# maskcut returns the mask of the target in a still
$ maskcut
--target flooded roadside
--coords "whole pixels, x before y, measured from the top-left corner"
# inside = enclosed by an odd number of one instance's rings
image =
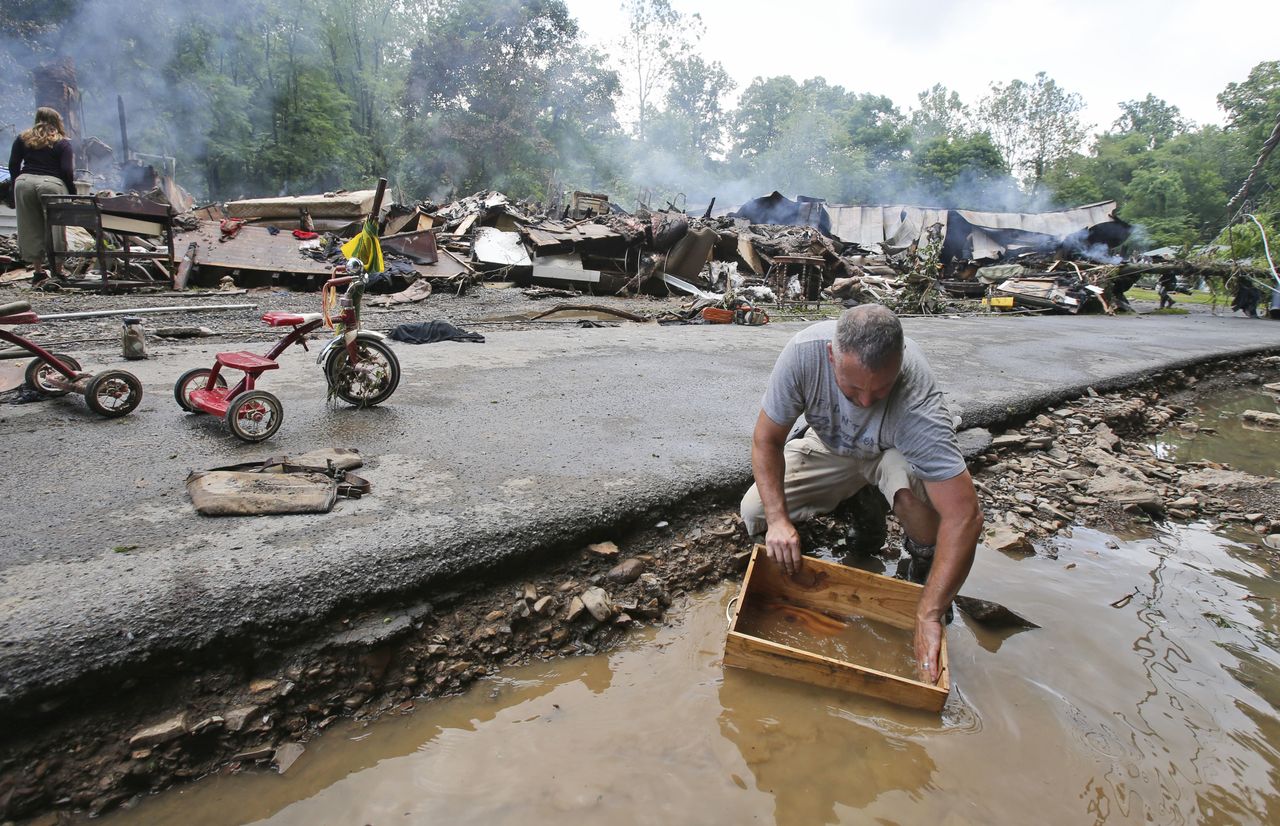
[[[1077,737],[1095,741],[1153,690],[1148,680],[1129,685],[1142,634],[1166,629],[1174,638],[1232,629],[1234,601],[1194,611],[1177,602],[1184,623],[1152,619],[1144,630],[1122,621],[1155,597],[1161,555],[1182,558],[1188,535],[1229,536],[1261,566],[1271,558],[1259,543],[1280,531],[1275,488],[1206,460],[1185,463],[1153,455],[1151,441],[1183,420],[1196,399],[1184,396],[1197,377],[1179,372],[1160,384],[1081,398],[1021,422],[997,437],[971,460],[990,530],[966,596],[1000,601],[1045,629],[1001,637],[969,629],[961,617],[949,635],[955,691],[941,722],[868,701],[781,683],[824,711],[818,716],[790,711],[788,696],[753,699],[758,686],[780,682],[722,670],[724,605],[705,605],[705,589],[735,587],[750,550],[732,513],[707,501],[606,542],[566,551],[549,567],[509,572],[509,579],[350,617],[314,647],[201,678],[196,693],[147,707],[148,714],[59,737],[58,758],[32,763],[31,776],[63,796],[56,807],[97,813],[129,804],[121,822],[251,822],[288,813],[327,789],[401,756],[431,754],[444,743],[478,792],[399,787],[399,781],[373,779],[378,791],[356,793],[351,805],[378,808],[378,800],[431,802],[403,810],[423,819],[457,815],[436,799],[487,807],[490,796],[510,807],[488,817],[502,822],[528,810],[514,797],[486,791],[490,773],[511,773],[502,784],[587,812],[586,796],[565,804],[562,791],[541,791],[519,778],[522,770],[549,784],[538,756],[495,767],[486,753],[545,754],[572,786],[588,776],[597,805],[637,784],[649,790],[667,771],[715,782],[711,769],[683,766],[691,747],[679,739],[715,720],[719,739],[698,733],[697,745],[725,767],[724,738],[750,771],[730,771],[733,786],[779,799],[791,793],[778,774],[805,791],[802,801],[776,800],[776,819],[850,819],[843,806],[881,811],[884,792],[923,760],[965,780],[953,790],[932,767],[923,782],[902,786],[914,811],[934,796],[954,807],[947,817],[1015,819],[1030,783],[1056,783],[1057,760],[1088,767],[1111,818],[1123,821],[1189,795],[1183,758],[1193,746],[1140,720],[1127,728],[1156,736],[1111,775],[1060,743],[1062,727],[1079,717],[1089,723]],[[1212,751],[1249,766],[1278,742],[1270,730],[1274,652],[1255,646],[1256,665],[1205,657],[1195,661],[1255,692],[1244,704],[1259,712],[1245,752],[1213,746]],[[533,700],[571,690],[565,679],[609,698],[597,716],[526,744],[519,737],[538,728],[490,733],[510,720],[506,701],[551,720],[560,712]],[[823,558],[842,560],[851,546],[847,518],[833,515],[804,523],[805,544]],[[979,726],[998,718],[1001,740],[979,740],[961,757],[947,756],[936,741],[957,714]],[[1203,687],[1157,701],[1172,707],[1210,709],[1190,727],[1202,741],[1229,716]],[[1206,578],[1183,587],[1204,597],[1218,587],[1217,577],[1265,578],[1248,567],[1194,561]],[[1212,791],[1245,813],[1269,811],[1270,791],[1257,806],[1229,782],[1212,780]],[[344,751],[356,735],[376,742],[386,728],[411,732],[389,752]],[[1238,366],[1204,365],[1203,399],[1234,383]],[[843,560],[872,570],[892,571],[900,540],[891,539],[881,555]],[[682,674],[643,657],[655,634],[659,650],[698,664]],[[984,654],[1020,653],[1029,639],[1048,641],[1049,652],[990,662]],[[635,806],[607,810],[625,821],[647,822],[654,802]],[[1097,694],[1095,668],[1120,675],[1123,691]],[[874,785],[864,789],[840,771],[851,755]],[[578,753],[614,755],[621,765],[616,776]],[[1155,671],[1189,661],[1165,645]],[[861,729],[828,745],[827,727],[845,730],[847,717]],[[678,695],[681,706],[704,708],[686,719],[662,705]],[[795,779],[768,756],[776,752],[799,766]],[[1270,647],[1274,627],[1250,629]],[[226,798],[205,798],[206,788],[233,789]],[[1150,757],[1166,749],[1178,759],[1166,765]],[[775,808],[752,807],[751,816],[768,820]],[[708,796],[727,812],[742,804]],[[1280,374],[1280,357],[1272,357],[1264,370]],[[830,796],[823,813],[806,807]],[[711,678],[716,699],[699,693]],[[984,797],[962,797],[968,788],[983,789]],[[1250,578],[1242,587],[1266,597]],[[1172,806],[1174,823],[1188,810]],[[1250,609],[1271,604],[1248,598]]]
[[[1042,555],[1020,561],[983,548],[967,589],[1025,613],[1043,629],[1004,637],[981,630],[960,616],[948,632],[956,690],[940,717],[722,666],[726,605],[736,589],[730,582],[685,600],[671,626],[640,632],[614,652],[508,669],[461,695],[367,725],[341,724],[313,743],[286,776],[258,771],[214,777],[108,816],[106,822],[146,824],[537,822],[582,815],[619,822],[947,822],[1138,823],[1267,823],[1280,811],[1280,688],[1277,563],[1271,554],[1188,525],[1127,542],[1085,528],[1056,543],[1057,560]],[[1129,593],[1135,596],[1119,609],[1108,604]]]

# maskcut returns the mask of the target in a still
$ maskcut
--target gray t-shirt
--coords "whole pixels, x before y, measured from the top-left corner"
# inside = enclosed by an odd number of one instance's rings
[[[906,338],[901,372],[889,396],[870,407],[858,407],[840,392],[826,348],[835,335],[837,321],[831,320],[808,327],[790,340],[776,362],[762,404],[764,413],[776,423],[787,428],[802,414],[830,451],[839,455],[871,458],[893,447],[903,454],[918,478],[925,481],[943,481],[961,474],[967,466],[958,447],[953,420],[920,346]]]

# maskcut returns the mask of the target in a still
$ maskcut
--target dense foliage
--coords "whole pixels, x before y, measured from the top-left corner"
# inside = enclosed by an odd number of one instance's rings
[[[490,187],[533,199],[576,188],[689,203],[735,202],[776,189],[849,203],[915,203],[976,208],[1032,209],[1116,199],[1150,246],[1214,240],[1227,222],[1226,205],[1245,177],[1280,113],[1280,61],[1262,63],[1218,95],[1226,126],[1197,126],[1155,96],[1122,103],[1120,119],[1090,139],[1080,117],[1084,101],[1045,75],[994,82],[984,99],[967,103],[941,84],[923,92],[906,112],[884,95],[846,89],[823,78],[756,77],[740,89],[709,53],[701,21],[664,0],[624,0],[631,24],[621,42],[593,47],[561,0],[228,0],[219,4],[181,4],[155,0],[8,0],[0,28],[0,127],[19,131],[30,119],[29,67],[64,56],[74,58],[82,91],[86,131],[115,143],[117,93],[126,99],[132,149],[177,157],[180,181],[201,196],[216,199],[353,186],[385,174],[408,196],[438,198]],[[1249,206],[1271,227],[1280,211],[1280,159],[1273,159],[1253,187]]]

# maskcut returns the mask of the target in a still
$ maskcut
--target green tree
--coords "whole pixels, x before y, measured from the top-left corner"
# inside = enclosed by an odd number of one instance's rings
[[[1206,242],[1218,231],[1227,219],[1225,208],[1236,182],[1242,179],[1248,164],[1247,153],[1242,152],[1237,137],[1215,126],[1209,126],[1174,137],[1151,152],[1150,165],[1156,169],[1167,170],[1177,175],[1186,194],[1185,208],[1197,239]]]
[[[1156,218],[1186,218],[1188,197],[1181,178],[1173,170],[1150,167],[1144,167],[1136,171],[1125,190],[1126,205],[1132,214]]]
[[[1062,159],[1052,167],[1046,175],[1045,186],[1057,202],[1063,204],[1079,205],[1098,202],[1108,199],[1096,174],[1096,158],[1077,153]]]
[[[449,190],[466,192],[489,187],[505,189],[518,196],[542,197],[557,168],[556,145],[582,144],[572,138],[576,114],[585,118],[576,128],[583,138],[612,124],[612,102],[618,79],[610,72],[573,65],[584,50],[577,27],[562,0],[451,0],[442,4],[431,25],[430,40],[421,40],[410,50],[402,103],[405,119],[402,135],[405,182],[412,191],[427,195]]]
[[[875,164],[886,164],[901,160],[908,147],[910,133],[906,119],[889,98],[882,95],[848,93],[833,87],[842,93],[836,101],[851,145],[867,153]]]
[[[918,94],[919,107],[911,111],[910,124],[917,138],[931,139],[939,136],[961,138],[972,132],[973,114],[956,92],[939,83]]]
[[[421,7],[403,0],[345,0],[341,2],[318,2],[318,26],[324,64],[338,88],[353,102],[350,117],[353,128],[360,137],[366,153],[362,166],[370,175],[384,175],[396,165],[397,114],[397,93],[403,85],[403,61],[399,60],[425,31],[425,24],[431,17]]]
[[[565,179],[591,190],[606,188],[619,176],[621,168],[616,143],[620,136],[616,116],[616,102],[621,93],[621,84],[617,72],[606,68],[607,58],[597,49],[580,46],[575,59],[561,60],[549,66],[547,78],[547,110],[541,124],[540,136],[550,152],[545,160],[550,162],[552,178]]]
[[[939,135],[928,139],[913,152],[912,170],[916,185],[927,193],[944,194],[961,190],[969,197],[980,197],[984,191],[1003,186],[1009,177],[1003,157],[985,132],[970,137]],[[975,207],[978,203],[953,203],[945,205]]]
[[[1228,201],[1235,195],[1237,189],[1245,180],[1249,170],[1269,137],[1280,114],[1280,61],[1265,61],[1254,66],[1245,80],[1238,83],[1229,83],[1217,99],[1220,107],[1227,113],[1229,121],[1225,131],[1238,139],[1241,152],[1247,156],[1248,163],[1235,179],[1230,181],[1232,191]],[[1280,219],[1280,161],[1274,151],[1250,186],[1250,200],[1257,204],[1256,210]]]
[[[1121,115],[1113,125],[1113,131],[1121,135],[1132,134],[1141,135],[1147,139],[1148,148],[1153,149],[1178,135],[1187,132],[1191,125],[1182,116],[1177,106],[1173,106],[1149,93],[1143,100],[1131,100],[1120,103]]]
[[[627,17],[627,29],[619,44],[625,82],[624,86],[636,109],[635,135],[642,142],[647,139],[649,120],[656,101],[664,92],[672,76],[677,60],[688,57],[705,29],[699,14],[686,15],[673,7],[669,0],[623,0],[622,8]]]
[[[266,145],[260,161],[261,168],[273,179],[280,181],[284,190],[295,192],[319,191],[336,188],[353,179],[355,171],[364,169],[364,144],[351,124],[355,104],[337,86],[332,77],[318,69],[298,67],[279,87],[272,103],[273,138]]]
[[[670,81],[665,97],[663,110],[654,118],[652,133],[656,144],[678,152],[695,153],[705,158],[721,153],[727,125],[727,117],[723,103],[725,97],[735,88],[735,84],[719,62],[707,63],[697,55],[676,60],[672,65]]]
[[[753,167],[758,177],[801,194],[844,203],[866,202],[875,190],[875,182],[866,153],[850,145],[839,115],[814,106],[811,98],[803,108],[798,108],[782,123],[780,136],[770,148],[754,159]]]
[[[1230,128],[1251,131],[1250,137],[1264,139],[1269,133],[1276,114],[1280,109],[1280,61],[1267,61],[1258,64],[1252,68],[1246,80],[1238,83],[1232,81],[1217,97],[1218,104],[1228,115]]]
[[[979,105],[979,118],[1012,170],[1024,172],[1026,185],[1033,193],[1040,188],[1046,175],[1055,163],[1077,151],[1084,140],[1085,129],[1078,116],[1083,107],[1083,100],[1078,94],[1065,91],[1044,72],[1038,72],[1031,83],[1016,79],[1006,84],[992,83],[990,93]]]
[[[772,148],[783,132],[783,126],[796,106],[799,94],[799,84],[789,76],[767,78],[755,77],[740,97],[738,107],[733,117],[734,138],[732,155],[737,158],[747,159],[761,154]]]

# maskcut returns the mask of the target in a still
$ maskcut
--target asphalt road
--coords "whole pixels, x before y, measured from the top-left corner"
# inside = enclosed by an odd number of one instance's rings
[[[138,411],[120,420],[97,419],[76,397],[0,408],[9,502],[0,518],[0,714],[21,698],[42,696],[86,674],[102,673],[165,653],[198,651],[211,643],[282,636],[335,611],[405,593],[429,594],[451,577],[489,572],[602,535],[621,521],[660,514],[690,496],[745,487],[749,481],[749,434],[769,370],[781,346],[802,324],[758,328],[626,326],[492,333],[485,344],[396,345],[405,375],[387,406],[360,412],[326,401],[326,386],[312,356],[292,350],[262,384],[285,400],[285,426],[266,446],[241,445],[212,417],[183,414],[174,403],[170,384],[184,369],[210,362],[215,349],[236,349],[225,342],[203,347],[153,346],[150,361],[122,363],[118,351],[78,354],[88,370],[125,365],[143,379],[147,395]],[[931,318],[905,320],[969,425],[985,425],[1096,388],[1119,387],[1159,368],[1280,347],[1280,323],[1197,315],[1168,317]],[[364,454],[373,496],[341,502],[330,515],[208,519],[195,514],[182,484],[189,470],[326,446],[357,447]]]

